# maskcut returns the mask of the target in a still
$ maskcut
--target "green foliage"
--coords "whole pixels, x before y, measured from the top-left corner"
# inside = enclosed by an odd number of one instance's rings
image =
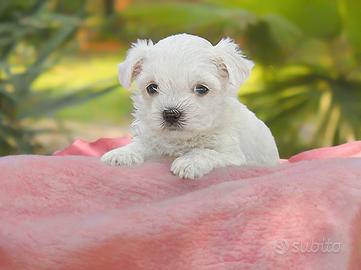
[[[142,3],[132,6],[120,15],[127,31],[132,32],[130,36],[159,38],[175,32],[188,32],[206,37],[214,42],[218,41],[221,36],[228,35],[236,39],[249,56],[256,62],[256,68],[262,72],[258,84],[249,89],[242,89],[239,97],[271,127],[279,146],[281,155],[285,157],[308,148],[341,143],[356,139],[361,139],[361,53],[361,20],[359,20],[360,1],[346,0],[315,0],[311,1],[295,0],[266,0],[262,1],[246,0],[228,0],[224,1],[204,0],[196,3],[174,1],[150,5]]]
[[[213,41],[217,41],[225,33],[231,35],[236,33],[254,20],[255,16],[250,14],[246,11],[238,8],[234,9],[223,8],[219,6],[207,5],[196,3],[175,1],[163,3],[145,3],[132,5],[124,12],[120,14],[120,19],[123,23],[123,34],[132,40],[138,38],[149,38],[150,36],[154,39],[159,39],[178,32],[186,32],[206,36]]]
[[[71,15],[59,12],[59,1],[19,1],[3,0],[0,5],[0,138],[0,155],[16,153],[30,153],[40,146],[35,143],[34,138],[38,133],[47,131],[28,126],[29,120],[42,116],[47,116],[51,117],[53,112],[65,107],[83,102],[111,91],[117,87],[115,83],[108,84],[106,87],[94,86],[74,90],[67,94],[61,96],[54,94],[52,90],[34,91],[33,84],[38,77],[54,63],[59,52],[74,34],[84,18],[84,10],[80,8],[78,13]]]

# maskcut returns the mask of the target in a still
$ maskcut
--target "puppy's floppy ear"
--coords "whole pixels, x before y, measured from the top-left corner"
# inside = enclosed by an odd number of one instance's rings
[[[219,70],[222,77],[227,77],[229,80],[229,82],[235,90],[238,90],[239,86],[248,78],[252,69],[254,65],[252,61],[245,58],[237,44],[233,42],[233,40],[229,38],[225,38],[220,40],[218,44],[213,47],[216,51],[217,58],[217,66]]]
[[[139,40],[131,45],[133,46],[128,50],[127,55],[125,61],[118,65],[118,77],[121,84],[123,86],[126,88],[130,88],[132,82],[142,70],[142,64],[150,47],[153,46],[153,42],[150,40]]]

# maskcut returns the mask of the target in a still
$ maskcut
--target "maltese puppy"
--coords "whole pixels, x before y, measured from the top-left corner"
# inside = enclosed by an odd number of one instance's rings
[[[137,88],[133,96],[135,120],[132,125],[133,137],[131,144],[109,151],[100,158],[105,163],[111,165],[124,165],[129,166],[143,163],[145,160],[155,157],[166,156],[174,158],[170,170],[176,175],[182,178],[193,179],[203,176],[216,168],[232,165],[276,165],[279,160],[278,150],[269,128],[241,103],[237,100],[237,92],[240,86],[248,77],[253,66],[252,62],[243,56],[238,46],[229,38],[223,39],[215,46],[201,37],[187,34],[178,34],[163,39],[154,45],[152,41],[140,40],[131,47],[124,62],[119,65],[119,79],[124,88],[130,88],[132,82],[136,80]]]

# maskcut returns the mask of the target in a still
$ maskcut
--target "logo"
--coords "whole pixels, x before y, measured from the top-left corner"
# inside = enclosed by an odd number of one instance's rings
[[[273,249],[275,253],[280,255],[284,255],[288,253],[301,253],[305,254],[306,253],[337,253],[341,252],[342,248],[342,243],[338,242],[333,242],[329,239],[321,241],[295,241],[282,239],[274,242]]]

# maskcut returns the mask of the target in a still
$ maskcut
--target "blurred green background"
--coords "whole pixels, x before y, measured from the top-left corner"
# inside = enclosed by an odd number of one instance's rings
[[[75,138],[91,140],[101,137],[115,137],[128,133],[132,107],[129,92],[118,86],[116,65],[121,62],[130,43],[138,38],[149,38],[156,41],[170,34],[185,32],[202,36],[214,43],[226,36],[233,38],[257,65],[248,82],[240,88],[239,98],[263,120],[269,125],[276,139],[282,157],[286,158],[297,152],[315,147],[339,144],[361,138],[361,0],[247,0],[158,1],[106,0],[81,1],[63,0],[37,1],[1,0],[0,5],[0,155],[28,153],[48,154],[67,145]]]

